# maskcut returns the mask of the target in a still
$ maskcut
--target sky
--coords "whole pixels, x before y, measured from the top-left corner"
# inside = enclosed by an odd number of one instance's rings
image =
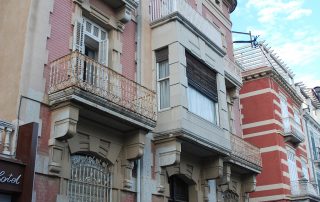
[[[320,0],[238,0],[238,5],[235,10],[231,15],[233,26],[232,30],[235,31],[247,32],[251,31],[253,35],[260,35],[259,40],[265,40],[274,51],[295,74],[294,81],[298,82],[302,81],[307,87],[311,87],[320,86]],[[233,40],[249,40],[243,35],[233,34]]]

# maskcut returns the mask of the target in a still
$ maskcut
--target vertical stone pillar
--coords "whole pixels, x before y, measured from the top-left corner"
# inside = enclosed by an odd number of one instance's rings
[[[3,154],[9,155],[11,154],[10,150],[10,146],[11,134],[13,130],[10,128],[6,128],[5,131],[5,137],[3,149]]]

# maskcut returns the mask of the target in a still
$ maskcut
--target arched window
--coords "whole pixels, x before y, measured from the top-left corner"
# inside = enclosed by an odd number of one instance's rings
[[[82,155],[71,155],[71,176],[68,182],[68,190],[67,194],[70,202],[86,201],[87,202],[106,202],[110,201],[111,183],[111,175],[109,169],[109,164],[92,156]]]

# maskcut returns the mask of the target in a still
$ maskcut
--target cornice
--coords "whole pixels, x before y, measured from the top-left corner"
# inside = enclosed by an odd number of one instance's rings
[[[262,68],[258,68],[246,71],[242,73],[244,82],[250,80],[267,77],[269,77],[276,81],[289,95],[298,105],[299,107],[303,102],[303,98],[301,98],[293,87],[273,68],[271,67],[260,67]]]

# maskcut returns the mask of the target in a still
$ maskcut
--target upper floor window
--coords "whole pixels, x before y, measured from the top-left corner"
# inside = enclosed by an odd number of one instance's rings
[[[186,51],[187,65],[188,91],[188,107],[189,111],[213,123],[217,124],[218,119],[217,116],[218,115],[217,110],[218,97],[217,95],[216,72],[205,65],[198,60],[193,56]]]
[[[300,125],[301,124],[300,120],[299,111],[295,109],[294,110],[294,119],[296,123]]]
[[[160,110],[165,109],[170,107],[170,95],[169,76],[169,70],[168,53],[168,49],[166,48],[156,52],[157,70],[157,82],[158,98],[159,108]]]
[[[294,150],[288,149],[287,151],[287,155],[288,163],[289,173],[291,184],[291,189],[292,193],[296,193],[298,188],[300,188],[296,186],[296,184],[298,180],[297,168],[296,161],[295,156],[296,158],[295,152]]]
[[[287,118],[289,116],[288,109],[287,101],[285,97],[284,96],[280,96],[280,100],[281,112],[282,118]]]
[[[307,162],[303,159],[301,161],[302,172],[303,176],[304,177],[309,180],[309,175],[307,166]]]
[[[100,63],[106,65],[107,63],[107,58],[108,52],[107,54],[108,47],[107,49],[108,43],[108,35],[107,31],[95,23],[85,18],[81,18],[76,21],[76,23],[74,31],[74,38],[73,49],[78,51],[83,54],[93,59],[98,61]]]

